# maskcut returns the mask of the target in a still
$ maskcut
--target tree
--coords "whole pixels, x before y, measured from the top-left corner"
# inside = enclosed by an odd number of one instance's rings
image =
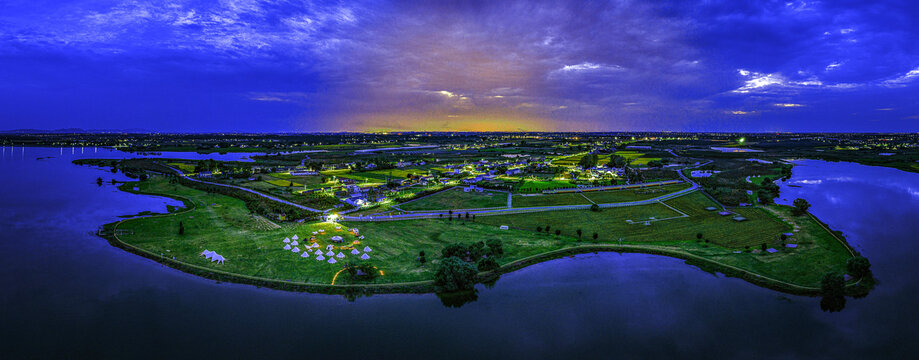
[[[543,229],[542,226],[537,226],[537,232],[541,233]]]
[[[829,272],[824,275],[821,281],[821,290],[825,296],[840,296],[844,295],[845,284],[845,280],[843,275],[836,272]]]
[[[486,257],[481,259],[477,263],[477,270],[480,272],[489,271],[497,269],[499,265],[496,260],[492,257]]]
[[[597,234],[599,233],[594,232],[593,235],[593,239],[596,240],[597,240],[599,235]]]
[[[595,167],[598,161],[598,156],[595,154],[589,154],[582,157],[579,162],[579,165],[585,169]]]
[[[183,222],[180,221],[179,225],[179,229],[178,231],[179,235],[184,235],[184,226]]]
[[[860,278],[869,274],[870,272],[870,264],[867,258],[861,256],[857,256],[847,260],[847,270],[849,274],[857,278]]]
[[[767,245],[766,243],[762,243],[761,247],[762,251],[766,251],[767,249]]]
[[[550,227],[548,224],[545,228],[545,230],[547,234],[550,233]]]
[[[502,240],[496,239],[490,239],[485,242],[489,252],[492,256],[503,256],[504,253]]]
[[[582,235],[582,231],[581,229],[577,229],[576,232],[579,238],[580,239]]]
[[[601,210],[598,204],[592,204],[590,208],[591,211],[595,212],[599,212]]]
[[[453,243],[448,245],[443,249],[441,254],[442,258],[456,257],[464,260],[467,256],[467,250],[465,246],[461,244],[457,243]]]
[[[701,233],[697,233],[696,236],[697,239],[701,240],[703,238],[703,234]]]
[[[555,230],[555,233],[556,237],[560,235],[561,231],[562,230],[557,230],[559,229]]]
[[[471,290],[476,282],[477,278],[477,270],[476,266],[460,259],[452,256],[446,258],[441,261],[435,273],[434,282],[439,292],[454,292],[467,290]]]
[[[98,186],[102,186],[103,180],[101,177],[98,177],[96,181],[96,182]]]
[[[142,173],[141,175],[140,173],[139,180],[142,181],[146,181],[148,179],[148,175],[146,173]]]
[[[419,261],[422,267],[425,265],[426,261],[426,255],[424,251],[420,251],[419,254]]]
[[[798,198],[793,201],[793,205],[794,207],[792,211],[794,215],[799,216],[805,214],[811,205],[804,199]]]

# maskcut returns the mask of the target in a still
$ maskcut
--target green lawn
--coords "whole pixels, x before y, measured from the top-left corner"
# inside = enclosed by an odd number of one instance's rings
[[[565,180],[526,180],[518,189],[519,192],[528,193],[538,193],[544,190],[548,190],[560,188],[570,188],[575,186],[569,181]]]
[[[637,201],[649,199],[658,197],[688,188],[691,185],[684,183],[651,187],[639,189],[617,190],[596,191],[586,192],[582,193],[593,202],[600,204]]]
[[[751,220],[739,223],[705,210],[712,202],[698,192],[665,202],[690,217],[658,221],[644,226],[642,221],[681,215],[663,204],[606,209],[598,213],[586,210],[488,216],[479,216],[475,222],[439,219],[380,222],[361,222],[343,223],[340,231],[331,223],[281,223],[279,228],[259,217],[251,216],[241,201],[221,195],[210,194],[173,184],[160,177],[154,177],[147,181],[127,184],[126,188],[139,187],[142,192],[179,195],[190,199],[197,207],[193,211],[159,217],[132,219],[120,224],[119,229],[133,230],[133,234],[120,236],[124,242],[189,263],[236,273],[275,279],[329,284],[337,271],[342,270],[342,262],[334,264],[307,258],[283,249],[282,238],[298,234],[306,244],[312,232],[323,228],[326,232],[315,240],[324,249],[334,234],[345,237],[347,243],[357,238],[345,231],[356,226],[365,238],[358,247],[369,246],[373,249],[370,262],[385,273],[376,282],[388,283],[431,279],[437,263],[437,255],[448,243],[498,239],[503,240],[506,255],[498,261],[502,264],[549,251],[593,242],[591,233],[598,232],[600,244],[618,244],[620,238],[627,244],[653,245],[697,255],[790,282],[811,286],[818,284],[821,276],[828,270],[844,270],[847,254],[844,247],[809,217],[791,217],[787,207],[773,206],[769,211],[757,208],[737,209],[739,213]],[[788,218],[802,229],[795,237],[800,248],[772,254],[733,253],[749,245],[756,248],[764,242],[778,248],[778,235],[792,229],[778,217]],[[211,263],[197,255],[205,249],[216,251],[228,259],[224,264]],[[426,251],[429,264],[422,269],[415,259],[419,251]],[[536,226],[552,226],[552,235],[536,232]],[[700,232],[711,242],[697,242],[694,235]],[[583,229],[583,241],[577,242],[576,229]],[[337,251],[348,254],[346,261],[354,258],[337,243]],[[179,221],[185,225],[185,235],[178,235]],[[509,225],[511,230],[498,230],[498,225]],[[347,283],[347,276],[339,278],[338,283]],[[562,230],[561,236],[554,236],[554,229]]]
[[[570,205],[588,205],[592,204],[591,202],[579,193],[563,193],[559,194],[541,194],[525,196],[523,195],[513,195],[512,202],[513,207],[534,207],[547,206]]]
[[[494,192],[490,191],[478,192],[466,192],[460,187],[436,193],[414,200],[399,205],[399,208],[408,211],[433,210],[468,209],[507,207],[507,194],[502,192]]]

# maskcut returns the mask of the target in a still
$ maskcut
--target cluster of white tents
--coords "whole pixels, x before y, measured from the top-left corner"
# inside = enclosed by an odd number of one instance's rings
[[[206,249],[199,255],[204,256],[204,257],[212,262],[216,262],[220,264],[224,263],[225,259],[225,257],[213,251],[211,251]]]
[[[339,250],[336,254],[334,245],[328,245],[325,247],[326,251],[324,252],[318,248],[321,246],[317,243],[305,246],[305,250],[301,250],[298,242],[299,236],[295,235],[289,238],[285,238],[283,241],[285,244],[283,249],[296,253],[301,253],[300,258],[310,258],[311,254],[316,255],[315,260],[320,261],[326,261],[333,264],[338,262],[336,259],[343,259],[347,256]],[[370,259],[369,252],[373,252],[369,246],[365,246],[363,250],[363,254],[355,248],[350,253],[353,255],[361,255],[359,259],[366,260]],[[342,237],[335,236],[340,239]],[[332,238],[334,241],[335,237]]]

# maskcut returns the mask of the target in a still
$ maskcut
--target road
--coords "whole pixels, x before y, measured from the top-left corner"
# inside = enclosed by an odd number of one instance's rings
[[[560,205],[554,206],[495,209],[479,210],[465,210],[461,209],[451,212],[458,214],[460,213],[481,216],[513,214],[549,211],[569,210],[590,209],[592,205]],[[646,205],[668,200],[699,190],[701,187],[683,174],[681,170],[676,171],[682,179],[692,186],[688,188],[651,199],[628,202],[597,204],[600,208],[609,208]],[[341,221],[384,221],[435,218],[452,215],[450,211],[435,211],[431,212],[377,216],[341,216]],[[284,200],[246,188],[233,185],[210,182],[192,178],[187,176],[179,170],[164,164],[180,176],[188,180],[210,185],[221,186],[243,190],[270,200],[318,213],[324,213],[328,211],[319,210]],[[690,169],[710,164],[712,161],[686,168]]]
[[[288,201],[239,186],[203,181],[189,177],[179,170],[167,165],[163,165],[173,170],[180,176],[188,180],[200,183],[239,189],[262,197],[274,201],[317,213],[323,213],[324,211],[308,207]]]

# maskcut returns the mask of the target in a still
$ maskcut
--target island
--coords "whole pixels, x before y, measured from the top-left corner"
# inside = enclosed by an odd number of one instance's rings
[[[599,252],[642,253],[678,258],[705,271],[734,277],[783,293],[813,296],[832,294],[862,296],[873,286],[868,263],[837,233],[807,211],[807,199],[796,199],[792,205],[775,204],[779,182],[791,176],[793,163],[742,137],[715,149],[699,146],[700,141],[665,140],[625,141],[616,137],[570,135],[536,136],[516,141],[479,135],[476,142],[458,142],[445,135],[423,142],[403,137],[360,143],[311,145],[318,152],[256,155],[251,162],[153,158],[76,160],[78,164],[106,167],[138,179],[117,185],[125,192],[178,199],[183,205],[161,213],[144,213],[101,226],[98,233],[113,245],[183,271],[216,280],[289,290],[357,296],[384,293],[468,292],[475,284],[493,282],[506,273],[560,257]]]

